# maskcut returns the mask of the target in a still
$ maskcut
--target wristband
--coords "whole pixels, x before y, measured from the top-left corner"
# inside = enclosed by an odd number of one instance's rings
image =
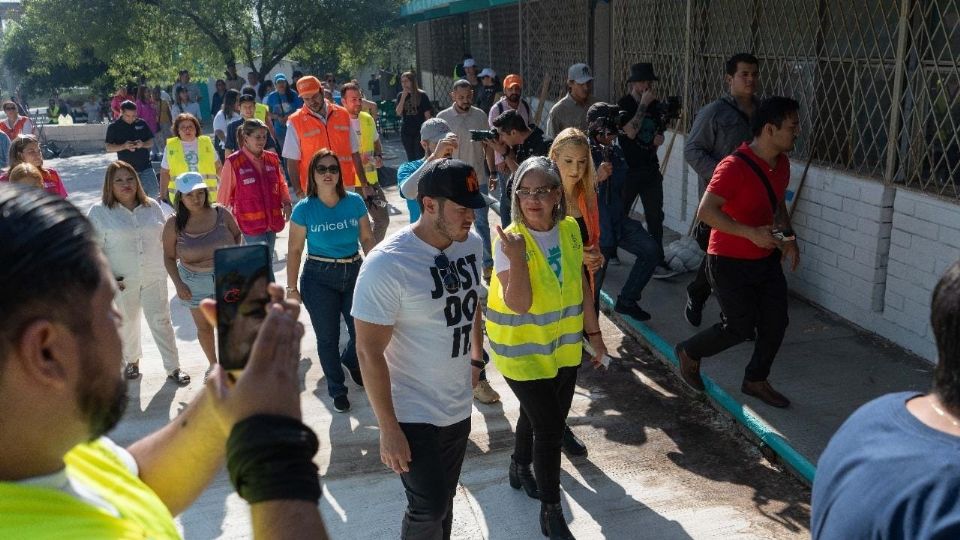
[[[232,429],[226,445],[227,467],[231,481],[239,496],[251,504],[274,500],[307,500],[317,505],[321,492],[317,466],[312,462],[320,443],[313,431],[297,419],[278,415],[256,415],[238,422]]]
[[[470,361],[470,365],[476,368],[481,369],[485,369],[485,365],[486,365],[483,361],[479,360],[475,360],[471,359]]]

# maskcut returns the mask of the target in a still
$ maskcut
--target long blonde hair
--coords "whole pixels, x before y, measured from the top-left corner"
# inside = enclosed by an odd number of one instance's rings
[[[596,178],[596,171],[591,154],[589,141],[585,133],[575,128],[566,128],[556,136],[550,148],[549,157],[559,167],[559,153],[568,147],[573,146],[581,147],[586,151],[587,165],[585,174],[569,193],[565,185],[564,187],[568,208],[575,207],[581,195],[595,193],[597,183]],[[588,196],[587,200],[592,199]]]

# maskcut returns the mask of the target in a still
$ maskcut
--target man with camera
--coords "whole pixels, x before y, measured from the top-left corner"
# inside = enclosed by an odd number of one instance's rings
[[[475,141],[469,143],[465,141],[471,141],[471,131],[487,131],[487,116],[480,108],[473,106],[474,98],[474,89],[468,80],[461,79],[454,82],[450,95],[452,102],[451,106],[439,112],[436,117],[444,120],[458,139],[464,143],[457,146],[451,157],[461,160],[472,166],[477,175],[481,176],[485,168],[485,147],[481,142]],[[474,227],[483,242],[483,276],[488,282],[493,269],[493,261],[488,214],[488,207],[476,208]],[[487,183],[481,182],[480,188],[485,197],[489,191]]]
[[[676,345],[675,350],[683,380],[693,388],[702,392],[704,387],[700,374],[700,362],[746,340],[755,338],[752,356],[744,374],[741,391],[774,407],[785,408],[791,402],[771,386],[768,379],[773,361],[781,345],[788,322],[788,289],[781,264],[788,259],[794,272],[799,264],[799,251],[784,201],[790,175],[788,152],[792,151],[799,129],[799,104],[793,99],[775,96],[758,103],[751,122],[753,141],[740,146],[718,164],[699,206],[697,217],[712,227],[706,257],[708,274],[724,315],[724,320]]]
[[[190,507],[220,470],[225,458],[232,483],[250,504],[254,538],[327,538],[317,506],[321,492],[314,456],[319,446],[315,433],[302,423],[298,371],[303,325],[297,322],[299,304],[283,301],[282,287],[270,285],[271,299],[243,374],[236,379],[217,367],[204,388],[173,422],[124,449],[105,436],[121,419],[129,398],[121,370],[120,316],[114,301],[117,286],[107,261],[97,245],[92,225],[73,205],[62,198],[22,186],[0,185],[0,278],[10,288],[0,299],[0,409],[5,413],[0,438],[0,538],[180,538],[173,517]],[[200,305],[206,319],[216,321],[215,303],[209,300]]]
[[[610,104],[600,102],[591,106],[587,113],[588,131],[592,157],[597,170],[598,204],[600,223],[600,248],[605,260],[601,268],[595,275],[595,303],[599,301],[599,295],[608,265],[612,259],[617,258],[617,249],[621,248],[635,256],[636,260],[617,298],[614,310],[642,322],[651,318],[650,314],[641,308],[639,304],[642,290],[649,281],[659,260],[658,244],[644,228],[640,222],[630,217],[629,208],[623,201],[624,185],[629,169],[621,148],[615,144],[619,131],[619,108]]]
[[[512,175],[523,161],[532,156],[548,156],[553,139],[545,137],[543,131],[538,127],[528,124],[519,111],[510,109],[503,113],[492,122],[495,137],[487,141],[495,153],[503,159],[508,173]],[[511,223],[510,207],[510,193],[512,180],[508,180],[501,190],[501,221],[504,227]]]
[[[532,110],[529,104],[521,98],[523,83],[522,76],[515,74],[510,74],[505,77],[503,85],[504,89],[504,96],[491,107],[488,116],[489,128],[494,129],[494,122],[500,115],[509,110],[514,110],[521,116],[525,124],[529,125],[532,117]],[[496,189],[497,184],[505,186],[510,172],[502,156],[494,150],[493,145],[485,145],[490,190]],[[509,208],[507,212],[507,220],[503,219],[502,207],[510,205],[509,190],[504,188],[500,191],[501,214],[501,223],[503,227],[509,226]]]
[[[695,117],[687,137],[684,152],[685,161],[698,173],[699,191],[701,198],[718,164],[741,144],[752,140],[751,119],[758,100],[755,95],[759,77],[758,59],[749,53],[737,53],[727,60],[725,67],[729,93],[702,108]],[[711,293],[711,285],[707,277],[706,258],[703,259],[693,282],[687,286],[687,301],[684,313],[686,320],[695,327],[701,324],[703,307]],[[701,248],[706,251],[711,227],[701,221],[696,232],[697,240]]]
[[[625,182],[623,199],[628,216],[638,195],[641,199],[647,230],[658,245],[658,258],[653,277],[660,279],[674,276],[678,273],[670,269],[664,261],[663,242],[663,178],[660,171],[657,149],[664,142],[665,118],[656,112],[663,108],[657,100],[653,84],[657,80],[651,63],[638,63],[631,66],[627,82],[631,91],[618,101],[622,117],[628,119],[619,136],[619,142],[629,166]]]

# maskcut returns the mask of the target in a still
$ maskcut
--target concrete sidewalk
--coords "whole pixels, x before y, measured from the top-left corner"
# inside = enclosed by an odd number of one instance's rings
[[[815,465],[830,438],[850,414],[869,400],[890,392],[910,390],[921,392],[928,390],[932,382],[933,367],[929,362],[792,295],[789,306],[790,324],[768,380],[793,402],[788,409],[776,409],[740,392],[743,373],[753,349],[753,342],[741,344],[702,362],[701,372],[735,400],[742,411],[766,424],[811,465]],[[665,280],[652,280],[645,289],[641,305],[654,316],[646,324],[612,312],[612,306],[607,305],[608,315],[617,325],[642,341],[659,358],[675,369],[674,345],[719,320],[719,308],[713,295],[704,310],[702,326],[698,329],[690,325],[683,316],[686,299],[686,285],[695,277],[693,272]],[[634,258],[621,250],[621,265],[609,267],[603,290],[613,299],[626,279]],[[664,245],[680,236],[668,230]],[[710,398],[721,411],[722,405]]]

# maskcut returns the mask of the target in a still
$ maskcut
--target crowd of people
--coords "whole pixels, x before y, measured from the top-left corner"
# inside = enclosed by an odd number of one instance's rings
[[[278,74],[266,82],[252,71],[244,82],[230,65],[214,96],[213,137],[202,134],[196,87],[182,70],[167,107],[160,88],[118,89],[104,147],[119,157],[105,172],[101,199],[84,218],[70,203],[58,172],[46,166],[30,127],[11,109],[2,130],[13,134],[5,172],[0,187],[1,278],[13,292],[0,300],[0,406],[14,418],[0,434],[0,537],[38,537],[67,525],[86,527],[92,536],[176,537],[171,516],[185,509],[209,483],[224,458],[236,491],[251,504],[255,536],[285,529],[323,538],[315,433],[301,421],[297,371],[303,327],[297,320],[301,303],[309,312],[331,408],[343,414],[351,409],[346,375],[367,394],[379,427],[381,462],[399,475],[407,497],[401,538],[451,538],[455,495],[469,437],[472,400],[490,404],[501,399],[486,376],[491,360],[520,404],[513,452],[505,466],[509,485],[540,501],[539,530],[550,539],[573,539],[560,504],[560,455],[585,456],[589,450],[566,424],[585,350],[596,370],[609,363],[598,315],[601,288],[620,248],[635,258],[612,308],[641,322],[657,315],[640,304],[649,280],[676,276],[663,258],[663,179],[656,150],[664,141],[652,63],[631,65],[626,93],[615,105],[594,98],[590,66],[576,63],[567,70],[567,94],[550,109],[545,131],[533,123],[520,74],[499,77],[467,55],[450,90],[450,107],[438,111],[410,71],[402,74],[396,106],[407,161],[397,171],[400,195],[408,201],[410,225],[387,237],[391,215],[378,175],[384,158],[374,110],[356,81],[336,87],[333,75]],[[697,236],[707,256],[688,290],[685,319],[698,328],[708,296],[718,297],[721,319],[676,346],[682,380],[695,391],[704,392],[700,361],[746,340],[755,342],[741,391],[777,408],[791,403],[769,383],[771,368],[787,328],[787,290],[782,261],[796,269],[801,259],[784,201],[790,172],[788,156],[799,132],[799,104],[786,97],[757,98],[759,60],[739,53],[726,62],[727,93],[697,112],[683,154],[701,178]],[[959,265],[953,265],[934,295],[934,328],[941,354],[935,390],[929,396],[897,396],[854,415],[824,454],[828,465],[814,487],[814,537],[860,537],[863,531],[927,531],[930,538],[957,529],[951,488],[937,483],[953,465],[946,457],[923,475],[920,463],[953,448],[960,423],[957,354]],[[235,379],[216,365],[214,251],[223,247],[262,242],[272,251],[282,230],[289,229],[285,291],[274,284],[246,373]],[[124,450],[104,436],[122,417],[127,379],[140,378],[140,315],[145,315],[169,379],[181,386],[192,380],[181,365],[170,317],[167,279],[196,324],[198,342],[208,362],[204,390],[175,422]],[[827,511],[858,496],[843,480],[863,484],[902,461],[916,455],[912,472],[925,479],[924,492],[887,490],[908,512],[890,508],[885,524],[865,515],[874,503],[858,502],[863,512]],[[894,453],[849,457],[884,417],[910,427],[876,440],[898,448]],[[500,225],[489,224],[488,200],[499,191]],[[637,199],[643,206],[643,222],[632,212]],[[341,319],[350,336],[340,349]],[[878,492],[876,505],[891,498]]]

